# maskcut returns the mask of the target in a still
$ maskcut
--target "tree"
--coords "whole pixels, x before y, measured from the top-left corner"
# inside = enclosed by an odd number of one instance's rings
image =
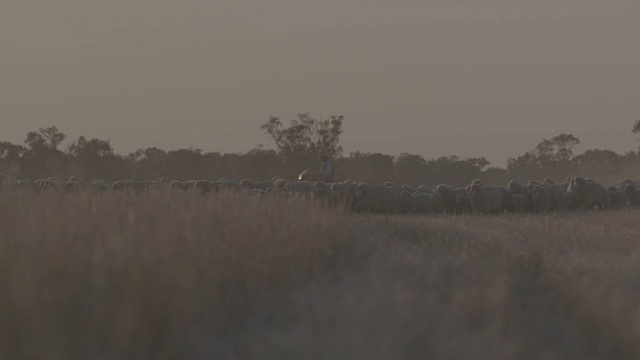
[[[357,151],[352,153],[347,157],[342,157],[336,160],[336,166],[340,171],[340,176],[344,179],[352,179],[372,183],[377,183],[381,184],[385,181],[391,180],[394,173],[394,160],[393,156],[380,153],[364,153]]]
[[[343,120],[343,116],[332,115],[327,119],[323,120],[319,120],[312,117],[307,113],[299,113],[296,119],[291,120],[288,127],[284,127],[280,119],[274,116],[270,116],[268,121],[261,125],[261,130],[270,136],[274,141],[279,155],[286,160],[301,158],[306,158],[310,156],[317,156],[321,150],[325,150],[333,157],[337,157],[341,155],[342,149],[339,144],[340,136],[343,132],[342,128]]]
[[[640,119],[639,119],[635,121],[632,128],[632,133],[635,135],[640,134]],[[640,144],[639,147],[640,149]]]
[[[102,140],[93,138],[88,141],[84,136],[80,136],[76,141],[69,146],[68,153],[71,156],[75,158],[92,159],[114,155],[114,153],[109,141],[107,140]]]
[[[567,168],[574,157],[573,151],[580,142],[579,138],[571,134],[562,133],[549,139],[545,139],[537,145],[535,149],[524,154],[516,158],[509,158],[507,164],[508,170],[513,173],[522,173],[527,174],[531,172],[538,172],[541,170],[555,169],[559,167]]]
[[[580,144],[580,139],[572,134],[562,133],[549,139],[545,139],[536,146],[537,155],[539,160],[550,162],[567,163],[574,157],[573,151],[576,146]]]
[[[74,164],[73,170],[74,174],[82,177],[91,179],[100,178],[106,178],[113,175],[114,170],[117,159],[109,141],[92,138],[88,140],[82,135],[76,141],[69,145],[67,150],[67,154],[71,159]]]
[[[28,145],[29,148],[32,152],[44,149],[49,150],[57,150],[59,145],[66,139],[66,135],[58,130],[56,126],[52,126],[45,128],[41,128],[37,131],[33,131],[28,133],[24,143]]]
[[[427,179],[425,168],[427,162],[422,156],[413,154],[402,153],[395,159],[395,171],[396,175],[395,180],[405,184],[410,184],[416,186],[424,183]]]
[[[616,153],[610,150],[592,149],[594,150],[589,150],[575,157],[572,162],[573,162],[579,173],[596,172],[594,173],[612,172],[617,170],[623,159],[623,157]]]
[[[132,179],[145,179],[155,178],[157,179],[163,176],[166,171],[167,155],[167,151],[154,147],[147,147],[149,148],[139,149],[127,156],[127,160],[131,163],[133,172],[130,175]]]
[[[0,159],[8,161],[18,161],[24,154],[26,150],[24,146],[4,141],[0,141]]]
[[[28,177],[33,178],[51,176],[63,176],[66,172],[65,168],[66,162],[64,153],[58,149],[59,145],[66,139],[66,135],[59,131],[55,125],[50,127],[41,128],[36,131],[29,132],[24,142],[28,148],[24,155],[27,162],[22,169]]]
[[[18,144],[14,144],[10,142],[0,141],[0,173],[16,175],[20,172],[20,164],[27,149],[23,146]]]
[[[431,160],[427,161],[426,167],[426,171],[430,178],[425,184],[433,186],[440,184],[465,185],[464,182],[481,176],[483,170],[489,166],[490,162],[483,157],[475,158],[462,158],[455,156],[444,156]]]

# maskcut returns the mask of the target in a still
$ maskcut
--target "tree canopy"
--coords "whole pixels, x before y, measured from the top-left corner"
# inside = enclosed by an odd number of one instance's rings
[[[542,174],[560,179],[577,175],[608,179],[635,178],[640,172],[640,151],[630,151],[624,154],[618,154],[610,150],[590,149],[580,154],[574,153],[581,141],[577,136],[564,133],[543,140],[525,154],[509,159],[506,168],[490,167],[490,162],[483,157],[440,156],[431,158],[420,154],[402,153],[396,156],[386,154],[355,151],[343,157],[340,141],[343,130],[343,116],[333,115],[326,119],[317,119],[306,113],[300,113],[286,125],[277,117],[272,116],[259,128],[273,139],[276,149],[266,149],[260,146],[243,153],[219,153],[190,148],[167,150],[154,147],[141,148],[128,154],[116,154],[109,140],[81,136],[70,141],[55,125],[28,132],[22,144],[0,141],[0,172],[14,178],[34,179],[52,176],[63,178],[73,175],[88,179],[130,179],[135,180],[167,178],[180,180],[229,178],[234,179],[250,178],[256,180],[269,179],[276,176],[292,179],[304,168],[317,164],[319,151],[326,150],[334,157],[340,181],[348,178],[373,183],[391,181],[402,184],[434,186],[441,183],[461,185],[473,178],[481,178],[486,183],[505,184],[512,179],[531,180]],[[640,119],[634,123],[633,134],[640,134]]]
[[[291,120],[288,126],[285,127],[279,117],[270,116],[268,121],[261,125],[261,130],[267,134],[273,139],[278,153],[286,160],[298,158],[305,158],[311,156],[316,156],[322,151],[327,151],[331,157],[339,157],[342,153],[342,148],[339,144],[341,134],[344,132],[342,128],[344,116],[333,115],[326,119],[317,119],[306,113],[299,113],[296,118]]]

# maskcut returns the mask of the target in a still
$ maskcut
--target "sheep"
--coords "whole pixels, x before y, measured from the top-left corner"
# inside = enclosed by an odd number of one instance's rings
[[[355,182],[343,183],[332,183],[330,186],[330,192],[333,204],[342,204],[347,208],[353,210],[357,210],[357,205],[355,200],[355,196],[359,183]]]
[[[631,207],[640,207],[640,189],[635,187],[635,185],[631,184],[627,184],[624,189],[624,193],[627,197],[628,201],[628,205]]]
[[[469,192],[469,196],[471,200],[471,205],[473,212],[482,213],[499,213],[509,209],[510,202],[508,191],[502,187],[487,187],[477,184],[473,184]]]
[[[358,206],[362,211],[369,212],[373,212],[396,213],[400,212],[401,204],[400,189],[388,186],[380,185],[369,185],[364,183],[360,183],[357,188],[355,198]]]
[[[421,193],[432,194],[433,192],[433,190],[425,185],[420,185],[415,189],[415,193]]]
[[[530,212],[533,208],[533,202],[531,194],[526,192],[524,193],[516,193],[510,196],[511,206],[511,210],[515,212]]]
[[[186,190],[186,188],[181,181],[175,180],[174,180],[169,183],[169,188],[173,190]]]
[[[197,192],[203,195],[210,193],[213,187],[211,182],[207,180],[199,180],[195,183],[194,187]]]
[[[324,182],[318,181],[314,183],[312,192],[313,194],[314,199],[322,201],[329,202],[331,201],[331,184]]]
[[[576,202],[575,193],[571,192],[566,192],[559,188],[554,188],[553,191],[553,197],[555,204],[555,209],[562,211],[567,211],[572,210],[576,207]]]
[[[314,181],[298,181],[296,182],[288,183],[285,188],[285,191],[293,195],[298,196],[305,198],[311,198],[313,193],[314,185]]]
[[[416,189],[408,185],[402,185],[401,188],[402,190],[407,191],[413,194],[414,193],[416,192]]]
[[[432,202],[432,198],[429,194],[421,193],[412,193],[406,190],[401,190],[401,206],[403,212],[412,213],[429,213],[433,212]]]
[[[619,189],[613,185],[606,189],[609,196],[610,203],[612,208],[618,209],[628,207],[628,198],[623,189]]]
[[[605,188],[601,185],[597,183],[588,181],[588,179],[577,177],[572,180],[572,184],[570,186],[571,192],[575,193],[576,205],[579,207],[590,209],[597,207],[602,209],[610,207],[610,203],[609,196]]]

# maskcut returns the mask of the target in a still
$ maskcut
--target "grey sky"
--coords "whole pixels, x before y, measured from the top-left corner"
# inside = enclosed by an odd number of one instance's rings
[[[315,116],[345,115],[344,150],[418,153],[428,158],[444,155],[485,156],[497,165],[534,147],[542,138],[569,131],[583,139],[580,149],[607,148],[621,152],[637,148],[638,141],[629,132],[632,122],[640,116],[640,1],[546,0],[535,1],[497,0],[418,1],[354,0],[171,0],[3,0],[0,4],[0,140],[23,141],[27,131],[54,124],[72,138],[81,135],[110,139],[116,151],[124,153],[140,147],[155,146],[170,149],[189,146],[207,151],[245,151],[259,144],[272,145],[258,127],[271,113],[287,120],[306,110]]]

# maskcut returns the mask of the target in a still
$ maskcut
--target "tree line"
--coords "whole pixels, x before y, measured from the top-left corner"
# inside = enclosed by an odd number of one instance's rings
[[[627,178],[636,178],[640,173],[640,151],[631,151],[621,154],[608,150],[592,149],[579,154],[573,153],[581,140],[572,134],[562,134],[543,140],[533,149],[522,155],[509,159],[506,167],[495,167],[484,157],[441,156],[436,158],[426,158],[418,154],[403,153],[397,156],[373,152],[353,152],[344,156],[340,141],[344,119],[341,115],[318,120],[307,113],[302,113],[285,125],[280,118],[272,116],[261,126],[261,130],[270,136],[276,149],[269,149],[259,146],[245,153],[204,152],[200,149],[189,148],[166,150],[153,147],[142,148],[128,154],[116,154],[109,140],[82,137],[66,143],[67,136],[54,125],[29,132],[22,145],[0,140],[0,173],[15,179],[35,179],[53,176],[61,178],[76,176],[86,179],[120,179],[143,180],[166,178],[179,180],[200,179],[238,179],[248,178],[256,180],[270,179],[275,176],[294,179],[301,170],[318,167],[318,153],[322,150],[328,151],[335,159],[337,180],[354,179],[371,183],[395,182],[401,184],[434,186],[441,183],[461,185],[477,177],[490,184],[505,184],[512,179],[528,180],[548,176],[560,181],[569,176],[591,177],[605,184]],[[634,123],[632,130],[634,134],[640,133],[640,119]]]

